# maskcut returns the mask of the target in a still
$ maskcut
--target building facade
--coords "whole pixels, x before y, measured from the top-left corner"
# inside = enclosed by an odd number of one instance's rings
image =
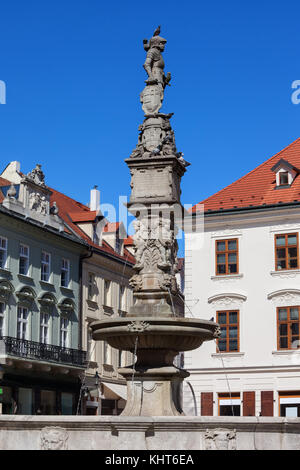
[[[61,218],[67,222],[70,229],[88,245],[89,252],[82,260],[81,272],[82,284],[81,295],[82,317],[82,348],[87,351],[87,368],[82,378],[82,390],[80,402],[80,409],[83,414],[107,414],[114,415],[119,414],[125,406],[127,391],[125,379],[118,372],[118,367],[133,363],[131,353],[124,351],[120,352],[110,347],[107,343],[102,341],[96,342],[92,340],[90,326],[92,322],[100,319],[115,316],[123,316],[132,304],[132,291],[129,285],[129,280],[133,274],[133,265],[135,260],[130,250],[133,242],[127,235],[123,224],[118,222],[111,223],[102,214],[100,208],[100,192],[95,186],[90,193],[90,201],[88,205],[84,205],[61,193],[52,189],[52,198],[58,208]]]
[[[220,338],[214,342],[205,343],[197,350],[185,355],[185,366],[190,372],[189,382],[192,390],[185,389],[185,408],[192,414],[207,416],[230,415],[253,416],[300,416],[300,355],[299,351],[300,303],[299,277],[300,273],[299,246],[300,216],[300,139],[292,144],[234,183],[204,201],[204,231],[197,233],[187,233],[185,243],[185,281],[186,315],[217,321],[220,326]],[[201,209],[198,204],[193,210],[190,222]]]
[[[10,179],[0,178],[0,322],[1,393],[2,410],[3,414],[76,414],[80,391],[80,376],[86,367],[86,353],[81,349],[80,334],[80,259],[87,251],[87,244],[70,231],[64,222],[57,214],[56,206],[51,204],[51,190],[45,185],[44,176],[39,164],[29,175],[14,174],[15,178]]]

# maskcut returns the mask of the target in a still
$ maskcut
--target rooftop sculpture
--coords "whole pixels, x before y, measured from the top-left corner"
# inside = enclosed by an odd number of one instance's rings
[[[136,261],[134,275],[130,281],[134,294],[135,302],[126,317],[97,321],[91,324],[94,340],[107,340],[112,347],[131,351],[137,358],[136,363],[118,370],[126,378],[128,391],[127,404],[122,414],[137,416],[182,415],[182,411],[179,396],[179,390],[183,379],[190,374],[186,371],[174,366],[174,358],[181,352],[197,348],[205,341],[218,337],[219,328],[215,322],[183,317],[183,297],[178,288],[176,280],[178,247],[176,239],[177,229],[176,212],[182,209],[180,201],[180,183],[188,165],[176,148],[174,132],[170,123],[171,114],[164,114],[159,112],[162,105],[165,87],[169,84],[171,77],[170,73],[164,74],[164,61],[162,55],[167,41],[160,36],[160,27],[158,27],[150,40],[143,41],[147,55],[144,68],[148,76],[145,87],[140,96],[145,117],[141,126],[137,146],[126,161],[131,173],[131,194],[127,209],[136,216],[134,240]]]

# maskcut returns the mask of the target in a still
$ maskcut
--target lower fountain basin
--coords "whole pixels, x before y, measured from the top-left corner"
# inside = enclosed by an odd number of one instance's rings
[[[170,350],[179,352],[188,351],[198,348],[205,341],[213,340],[218,337],[219,325],[214,322],[198,319],[185,318],[147,317],[123,317],[119,318],[103,319],[90,324],[93,334],[93,340],[105,340],[112,347],[133,352],[136,345],[136,339],[138,336],[138,342],[137,349],[159,349]]]

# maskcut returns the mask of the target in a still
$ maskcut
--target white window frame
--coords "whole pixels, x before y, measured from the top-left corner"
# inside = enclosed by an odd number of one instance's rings
[[[1,264],[1,260],[0,263],[0,268],[5,269],[7,268],[7,258],[8,258],[7,254],[8,242],[7,238],[3,237],[0,237],[0,249],[1,253],[4,253],[4,260]]]
[[[29,262],[30,250],[29,246],[24,244],[20,243],[19,248],[19,274],[23,275],[28,276],[29,272]],[[21,259],[22,257],[25,261],[26,259],[26,265],[27,269],[25,273],[21,273],[21,268],[20,270],[21,265],[20,261]],[[25,252],[27,248],[27,255]],[[23,250],[25,247],[25,251]]]
[[[50,282],[51,268],[51,255],[50,253],[43,250],[42,249],[41,258],[41,281],[48,282]],[[47,269],[44,269],[44,267],[47,267]],[[44,258],[45,254],[47,256]],[[47,259],[48,256],[48,261]]]
[[[103,288],[104,290],[103,301],[103,305],[108,306],[110,306],[111,300],[111,288],[112,284],[110,280],[106,279],[104,280],[104,284]],[[106,288],[106,286],[108,283],[108,288]]]
[[[17,338],[19,339],[28,340],[29,327],[28,329],[29,322],[28,320],[29,314],[29,309],[26,307],[21,306],[23,305],[18,305],[17,310]]]
[[[66,258],[62,258],[61,263],[61,287],[63,287],[68,288],[70,283],[70,260]],[[62,277],[65,272],[66,280],[64,285],[62,281],[63,277]]]
[[[46,312],[40,312],[40,343],[45,344],[50,344],[49,331],[50,333],[50,314]]]
[[[87,288],[87,299],[91,301],[95,301],[96,294],[95,291],[96,277],[95,273],[91,272],[88,273]]]
[[[119,310],[124,311],[126,311],[126,286],[121,284],[119,286]]]
[[[5,336],[5,312],[6,304],[4,302],[0,302],[0,338],[4,336]]]
[[[69,348],[70,341],[69,340],[69,332],[70,322],[68,318],[64,316],[61,316],[60,321],[60,346],[63,348]]]

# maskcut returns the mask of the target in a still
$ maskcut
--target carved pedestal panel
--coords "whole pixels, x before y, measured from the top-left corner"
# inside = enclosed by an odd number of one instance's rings
[[[179,416],[184,414],[181,408],[179,397],[180,397],[180,389],[183,379],[189,376],[189,373],[171,366],[157,369],[153,368],[148,369],[142,372],[138,370],[134,372],[132,368],[127,368],[119,369],[119,372],[127,379],[127,404],[121,416]]]

